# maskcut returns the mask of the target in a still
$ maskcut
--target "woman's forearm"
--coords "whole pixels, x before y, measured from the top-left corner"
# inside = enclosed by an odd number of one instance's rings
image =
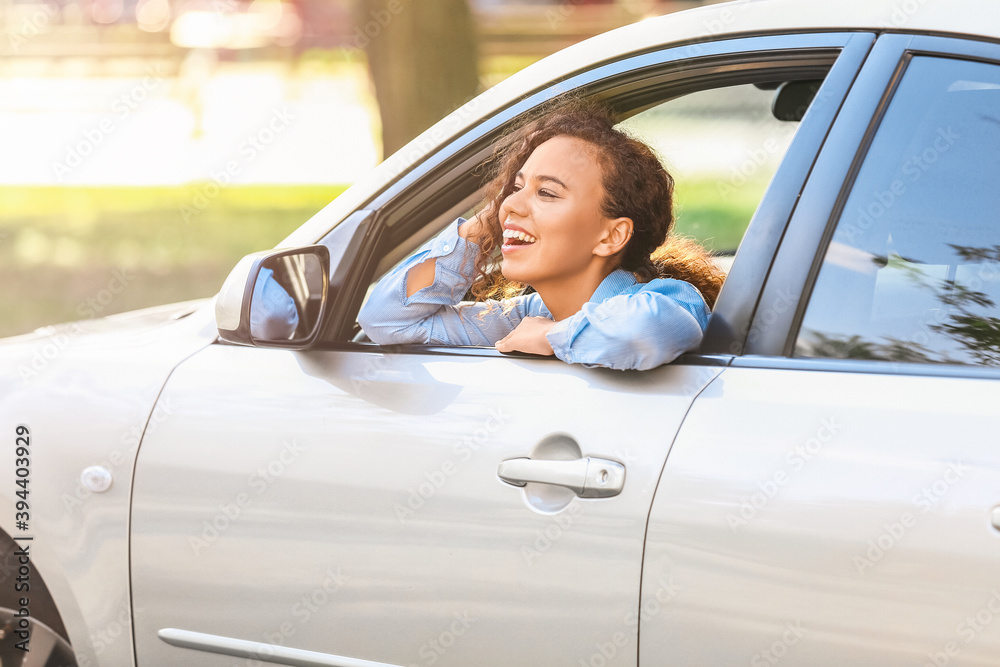
[[[463,321],[466,316],[474,317],[479,311],[476,307],[456,308],[471,285],[475,271],[474,261],[479,249],[474,242],[459,235],[459,229],[467,233],[466,221],[460,218],[441,234],[432,239],[378,281],[358,314],[358,322],[372,341],[380,344],[439,343],[466,345],[492,344],[514,327],[509,327],[500,335],[488,340],[477,332],[484,327],[484,323]],[[429,267],[428,275],[421,277],[421,264]],[[409,278],[412,271],[415,277],[411,286]],[[428,284],[420,284],[422,278]]]
[[[658,279],[640,285],[637,292],[618,294],[603,301],[585,303],[579,312],[553,325],[545,335],[556,357],[568,362],[619,369],[647,370],[671,361],[681,354],[697,347],[706,329],[710,312],[699,292],[688,283],[670,279]]]
[[[406,280],[406,295],[408,298],[420,290],[429,286],[434,282],[436,266],[436,258],[431,258],[409,269]],[[478,215],[461,224],[458,228],[458,233],[461,238],[467,239],[470,233],[475,230],[474,226],[478,224],[479,220]]]

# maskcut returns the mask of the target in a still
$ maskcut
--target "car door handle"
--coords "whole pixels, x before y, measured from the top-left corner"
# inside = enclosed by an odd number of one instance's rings
[[[567,461],[523,458],[509,459],[501,462],[497,474],[503,481],[516,486],[523,486],[530,482],[562,486],[570,489],[582,498],[602,498],[616,496],[622,491],[625,477],[625,469],[622,464],[601,458],[586,457]]]

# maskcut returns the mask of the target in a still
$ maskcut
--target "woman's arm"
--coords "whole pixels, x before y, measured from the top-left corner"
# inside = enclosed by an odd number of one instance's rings
[[[410,297],[420,290],[431,285],[434,281],[435,276],[436,258],[432,257],[408,270],[406,285],[406,296]],[[457,231],[460,238],[468,239],[470,233],[477,232],[480,224],[481,212],[468,221],[460,222]]]
[[[656,279],[648,283],[635,285],[632,292],[613,296],[599,303],[588,302],[574,315],[554,324],[545,335],[557,357],[567,362],[625,370],[630,369],[647,370],[671,361],[684,352],[696,348],[702,338],[710,312],[700,293],[690,283],[669,279]]]
[[[459,304],[473,282],[479,246],[465,237],[475,231],[476,217],[469,221],[459,218],[456,222],[383,277],[376,285],[359,314],[358,321],[371,340],[380,344],[395,344],[492,345],[512,330],[525,315],[538,314],[541,302],[536,296],[515,298],[512,308],[505,312],[501,303],[494,301]],[[489,311],[483,318],[478,317],[485,310]]]

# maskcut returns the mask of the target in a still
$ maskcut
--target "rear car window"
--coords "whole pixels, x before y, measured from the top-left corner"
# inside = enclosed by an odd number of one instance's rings
[[[911,60],[864,160],[827,249],[796,342],[794,354],[801,357],[847,358],[907,362],[1000,366],[1000,97],[1000,67],[994,64],[925,56]]]

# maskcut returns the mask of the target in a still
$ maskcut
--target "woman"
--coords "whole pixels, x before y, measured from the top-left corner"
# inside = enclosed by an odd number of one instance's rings
[[[668,236],[673,225],[673,181],[650,147],[614,128],[614,121],[607,111],[579,102],[557,108],[522,128],[499,145],[494,158],[499,170],[487,188],[486,207],[469,221],[461,218],[379,281],[359,315],[360,324],[371,339],[380,344],[494,345],[502,352],[519,351],[556,356],[564,361],[620,369],[649,369],[668,362],[699,344],[724,276],[704,250],[692,242]],[[476,302],[459,303],[470,287]],[[514,296],[527,284],[536,290],[531,294]],[[490,267],[500,261],[500,274]]]

